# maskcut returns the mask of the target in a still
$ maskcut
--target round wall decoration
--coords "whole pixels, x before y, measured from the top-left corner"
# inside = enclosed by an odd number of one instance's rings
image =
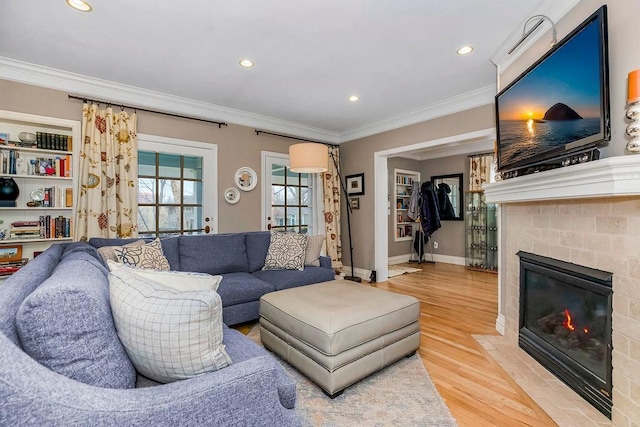
[[[243,191],[250,191],[256,187],[258,179],[256,172],[252,168],[248,167],[242,167],[237,170],[234,177],[236,185]]]
[[[236,204],[240,199],[240,193],[237,188],[229,187],[231,188],[226,189],[224,193],[225,201],[230,204]]]

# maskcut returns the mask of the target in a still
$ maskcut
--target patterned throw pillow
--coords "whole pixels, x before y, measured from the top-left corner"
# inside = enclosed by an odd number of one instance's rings
[[[304,270],[305,253],[307,244],[307,235],[288,232],[272,232],[269,247],[267,253],[263,270],[279,269],[292,270]]]
[[[155,239],[154,241],[146,245],[130,247],[126,246],[115,250],[119,262],[120,262],[126,265],[148,269],[159,270],[170,270],[170,265],[163,252],[161,243],[159,239]]]
[[[219,275],[214,276],[206,273],[185,272],[177,271],[164,271],[144,269],[140,268],[127,266],[110,260],[106,262],[111,272],[121,268],[126,269],[135,276],[139,276],[150,279],[177,290],[184,291],[217,290],[223,277]]]
[[[320,267],[320,261],[319,259],[324,242],[325,236],[321,235],[314,236],[308,236],[306,249],[305,253],[305,257],[304,266],[311,266]]]
[[[135,241],[122,246],[104,246],[97,249],[97,252],[105,263],[109,260],[113,261],[118,262],[118,258],[116,252],[117,249],[122,249],[123,247],[140,246],[146,244],[145,240],[141,239],[142,240]]]
[[[221,369],[233,364],[222,343],[223,337],[222,305],[220,296],[214,290],[181,292],[163,285],[153,280],[132,274],[129,268],[119,268],[109,274],[110,296],[112,312],[118,335],[131,361],[139,373],[157,382],[166,383],[193,377],[197,375]]]

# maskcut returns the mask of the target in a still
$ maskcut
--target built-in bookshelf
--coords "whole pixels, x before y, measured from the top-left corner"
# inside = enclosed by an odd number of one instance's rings
[[[0,264],[3,252],[9,252],[7,248],[20,247],[24,259],[28,260],[54,243],[69,241],[73,240],[73,222],[76,206],[76,179],[78,167],[74,149],[80,139],[81,122],[77,121],[0,110],[0,134],[8,137],[7,144],[0,144],[0,176],[4,179],[13,179],[18,186],[19,194],[14,203],[10,201],[0,201],[0,247]],[[21,141],[18,136],[22,131],[36,136],[33,141]]]
[[[394,169],[395,207],[394,216],[395,241],[401,241],[412,240],[416,226],[415,218],[410,218],[407,214],[413,186],[414,182],[420,185],[420,172],[400,169]]]

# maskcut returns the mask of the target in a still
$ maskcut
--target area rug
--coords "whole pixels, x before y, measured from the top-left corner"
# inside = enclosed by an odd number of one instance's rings
[[[332,400],[325,395],[321,389],[280,358],[275,357],[297,383],[297,400],[296,409],[305,426],[457,426],[448,408],[437,391],[418,354],[409,358],[405,358],[347,388],[343,394]],[[261,346],[259,328],[257,324],[247,335]]]
[[[422,269],[417,268],[405,267],[398,265],[389,265],[388,268],[388,278],[394,277],[397,276],[404,274],[412,273],[420,271],[422,271]]]

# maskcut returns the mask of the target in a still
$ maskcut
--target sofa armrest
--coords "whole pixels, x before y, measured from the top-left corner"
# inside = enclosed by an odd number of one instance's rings
[[[99,388],[81,383],[55,373],[38,364],[0,335],[0,359],[4,360],[0,368],[0,401],[4,402],[0,407],[0,425],[42,424],[57,425],[149,425],[159,426],[170,425],[284,425],[289,426],[301,425],[294,409],[287,409],[282,405],[278,391],[280,365],[270,356],[255,357],[221,370],[174,383],[139,389],[120,390]]]
[[[320,267],[328,268],[332,268],[332,265],[331,258],[327,256],[320,256],[319,259],[320,263]]]

